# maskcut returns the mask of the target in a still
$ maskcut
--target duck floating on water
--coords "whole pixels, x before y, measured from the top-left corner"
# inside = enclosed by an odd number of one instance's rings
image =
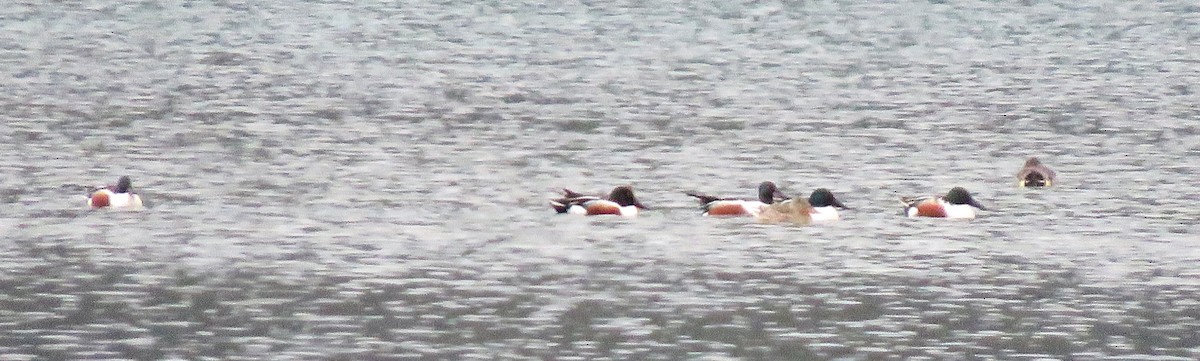
[[[87,203],[89,207],[94,209],[105,208],[131,210],[138,210],[143,209],[143,204],[140,196],[133,191],[131,179],[129,176],[121,176],[115,185],[100,188],[90,193]]]
[[[1055,172],[1048,167],[1041,163],[1039,159],[1035,157],[1030,157],[1016,175],[1018,182],[1018,187],[1049,187],[1054,183],[1056,176]]]
[[[768,181],[763,181],[758,188],[758,200],[750,200],[712,196],[696,192],[685,192],[685,194],[696,198],[701,202],[704,216],[757,216],[769,204],[788,199],[788,197],[779,190],[775,183]]]
[[[559,213],[586,215],[617,215],[630,217],[635,216],[639,213],[639,209],[649,209],[639,202],[635,196],[631,186],[618,186],[605,196],[589,196],[563,188],[564,197],[550,200],[550,205]]]
[[[905,214],[909,217],[930,217],[972,219],[976,217],[976,209],[985,210],[987,209],[976,201],[964,187],[954,187],[945,196],[921,197],[902,197],[901,201],[905,208]]]

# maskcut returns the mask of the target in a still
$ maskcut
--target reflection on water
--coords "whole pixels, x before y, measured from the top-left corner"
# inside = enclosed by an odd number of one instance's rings
[[[933,359],[1195,359],[1200,348],[1195,238],[1199,188],[1191,180],[1200,146],[1192,85],[1200,81],[1191,46],[1200,31],[1194,7],[1186,2],[1111,4],[690,4],[347,4],[327,2],[238,4],[153,1],[65,5],[19,4],[0,9],[1,72],[0,189],[0,353],[7,359]],[[838,223],[809,227],[762,225],[748,220],[703,218],[686,189],[749,197],[762,180],[776,180],[789,195],[829,187],[850,207]],[[545,202],[562,187],[596,192],[631,183],[651,210],[636,219],[556,217]],[[941,192],[963,185],[990,209],[971,222],[903,218],[897,198]],[[84,211],[85,188],[127,174],[132,176],[152,209],[141,213]],[[1045,190],[1015,189],[1012,175],[1031,154],[1059,171],[1059,185]]]

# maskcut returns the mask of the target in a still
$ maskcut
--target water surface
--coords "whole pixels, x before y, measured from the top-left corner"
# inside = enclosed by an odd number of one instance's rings
[[[1200,137],[1195,84],[1200,83],[1200,9],[1189,2],[1036,2],[997,3],[701,2],[441,3],[93,1],[13,4],[0,9],[0,169],[0,258],[0,353],[8,359],[241,359],[245,360],[544,359],[1195,359],[1200,348],[1196,231]],[[762,225],[743,220],[701,218],[686,190],[750,197],[761,180],[774,180],[792,195],[827,186],[851,207],[840,223],[809,227]],[[636,219],[559,217],[545,204],[561,187],[600,193],[630,183],[653,209]],[[898,196],[942,193],[955,185],[969,188],[989,210],[972,222],[901,218]],[[87,187],[112,181],[129,174],[152,208],[142,213],[83,210]],[[1016,190],[1012,176],[1031,154],[1055,168],[1062,179],[1052,190]]]

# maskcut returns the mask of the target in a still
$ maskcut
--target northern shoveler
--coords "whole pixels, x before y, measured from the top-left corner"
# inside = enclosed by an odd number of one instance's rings
[[[684,192],[690,196],[695,197],[702,203],[703,215],[708,216],[757,216],[765,206],[776,202],[776,200],[786,200],[788,197],[780,191],[774,183],[769,181],[763,181],[758,188],[758,200],[747,200],[732,198],[726,198],[707,195],[696,192]]]
[[[100,188],[91,193],[87,203],[90,208],[106,208],[137,210],[143,208],[143,204],[140,196],[133,192],[131,179],[127,176],[122,176],[116,185]]]
[[[628,186],[620,186],[613,189],[608,196],[589,196],[563,188],[564,197],[550,200],[550,205],[559,213],[586,215],[608,215],[637,216],[639,209],[649,209],[638,201],[634,195],[632,187]]]
[[[794,198],[763,206],[762,212],[755,216],[760,223],[775,223],[790,222],[801,225],[806,225],[813,221],[814,210],[807,200]]]
[[[945,196],[920,198],[902,197],[901,201],[905,207],[905,214],[909,217],[936,217],[951,218],[972,219],[976,217],[976,209],[987,210],[983,206],[973,199],[968,191],[961,187],[953,187]]]
[[[1055,179],[1056,173],[1048,167],[1044,165],[1035,157],[1029,157],[1016,176],[1018,180],[1018,187],[1042,187],[1051,186]]]
[[[811,219],[818,222],[827,221],[832,221],[841,219],[837,208],[848,208],[837,199],[834,196],[832,192],[824,188],[818,188],[811,193],[808,202],[811,207]]]

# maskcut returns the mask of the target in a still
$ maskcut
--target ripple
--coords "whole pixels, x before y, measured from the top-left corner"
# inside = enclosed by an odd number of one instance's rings
[[[11,241],[0,243],[0,352],[8,359],[485,359],[962,359],[1194,359],[1197,343],[1195,220],[1194,128],[1176,121],[1197,113],[1186,85],[1200,81],[1186,41],[1200,31],[1186,22],[1195,7],[1187,2],[1100,4],[1087,1],[1068,4],[977,3],[881,4],[540,4],[513,2],[474,5],[406,4],[404,10],[369,4],[191,4],[181,7],[99,2],[78,10],[19,4],[0,9],[5,87],[0,100],[9,128],[0,131],[0,168],[17,176],[0,179],[1,228]],[[685,189],[748,195],[761,180],[774,180],[791,195],[826,186],[852,205],[840,223],[807,227],[760,225],[749,220],[700,218]],[[560,187],[600,192],[631,183],[653,208],[637,219],[556,217],[545,202]],[[990,209],[970,223],[902,218],[896,197],[943,192],[954,185],[970,188]],[[87,185],[133,175],[151,207],[147,212],[93,212],[82,207]],[[1039,155],[1061,173],[1060,184],[1048,190],[1013,189],[1011,177],[1025,156]]]

